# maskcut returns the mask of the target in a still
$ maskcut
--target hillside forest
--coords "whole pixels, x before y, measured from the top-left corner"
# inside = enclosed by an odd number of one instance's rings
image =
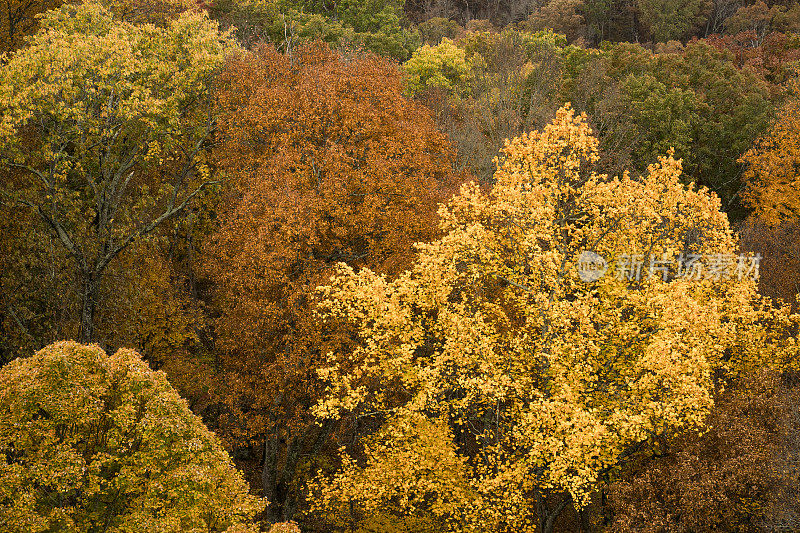
[[[0,532],[675,533],[800,532],[800,3],[792,0],[0,0]]]

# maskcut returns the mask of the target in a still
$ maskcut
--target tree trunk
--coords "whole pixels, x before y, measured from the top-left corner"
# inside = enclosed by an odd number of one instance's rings
[[[566,506],[572,499],[568,497],[563,498],[553,509],[550,509],[547,504],[546,497],[542,494],[537,503],[540,525],[540,529],[541,533],[553,533],[556,520]]]
[[[267,433],[265,438],[264,455],[264,461],[262,469],[262,496],[269,501],[268,516],[271,522],[277,518],[279,513],[276,512],[278,507],[277,496],[277,487],[275,471],[277,455],[277,446],[271,434]]]
[[[94,318],[96,305],[98,297],[100,276],[93,272],[82,272],[82,304],[81,319],[80,336],[81,342],[85,344],[91,342],[94,336]]]
[[[280,430],[276,429],[274,436],[266,435],[264,453],[264,463],[262,469],[263,496],[270,501],[269,518],[272,522],[288,521],[292,519],[298,507],[298,499],[292,488],[296,475],[301,453],[304,449],[308,452],[305,456],[316,457],[327,440],[334,426],[334,422],[326,419],[321,426],[317,426],[313,421],[307,425],[302,434],[292,436],[290,431],[286,430],[284,440],[280,438]]]
[[[591,526],[589,520],[589,514],[585,508],[578,510],[579,525],[580,529],[579,528],[580,533],[590,533]]]

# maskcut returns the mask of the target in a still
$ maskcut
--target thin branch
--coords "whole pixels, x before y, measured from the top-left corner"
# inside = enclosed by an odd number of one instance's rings
[[[516,283],[506,278],[506,277],[495,274],[493,276],[517,288],[524,290],[528,292],[534,292],[532,288]]]
[[[65,229],[59,221],[52,217],[42,209],[42,207],[25,200],[17,199],[16,202],[26,206],[34,210],[42,219],[46,223],[54,230],[62,243],[67,250],[75,259],[82,272],[88,271],[84,255],[80,249],[75,245]]]
[[[30,333],[28,329],[14,311],[12,306],[9,303],[7,306],[7,310],[9,314],[14,320],[15,322],[25,335],[32,341],[36,342],[35,337]]]
[[[208,186],[220,183],[218,180],[204,182],[190,194],[176,207],[170,206],[157,218],[150,223],[142,227],[131,234],[116,246],[99,261],[97,265],[97,272],[102,271],[110,261],[131,244],[134,240],[151,232],[161,224],[170,218],[181,212],[195,196]]]
[[[35,169],[27,165],[20,164],[11,162],[8,163],[12,167],[23,169],[28,171],[40,178],[46,188],[48,189],[52,188],[51,182],[49,182],[46,176],[42,172]]]

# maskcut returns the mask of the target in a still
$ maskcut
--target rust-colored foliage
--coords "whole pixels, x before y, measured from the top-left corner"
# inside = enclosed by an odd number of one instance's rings
[[[764,295],[776,300],[780,299],[792,306],[792,310],[796,312],[798,308],[798,302],[797,297],[800,292],[800,222],[785,222],[777,226],[768,224],[758,217],[753,216],[745,220],[740,230],[740,244],[742,249],[759,253],[762,257],[760,267],[759,290]]]
[[[760,38],[755,31],[750,30],[731,35],[711,35],[704,41],[717,48],[730,51],[734,54],[736,63],[739,68],[750,67],[772,84],[771,88],[773,92],[780,92],[780,85],[789,80],[792,74],[792,64],[800,58],[800,41],[796,35],[773,32]]]
[[[789,101],[780,112],[777,121],[769,132],[750,150],[741,159],[747,166],[742,178],[745,186],[742,196],[744,201],[761,217],[768,223],[774,225],[783,221],[793,222],[800,219],[800,196],[797,191],[800,184],[797,171],[800,160],[800,100],[795,98]]]
[[[637,473],[610,486],[608,503],[616,516],[609,531],[617,533],[639,532],[644,533],[718,531],[796,531],[800,524],[800,510],[797,477],[800,466],[800,450],[797,443],[800,436],[800,389],[790,386],[778,376],[764,373],[752,376],[718,396],[716,406],[710,418],[711,431],[702,436],[694,434],[663,443],[660,455],[646,463]]]
[[[322,327],[315,316],[311,293],[330,278],[332,265],[341,262],[393,274],[410,264],[414,242],[432,238],[437,230],[435,211],[453,180],[448,144],[425,109],[403,98],[398,69],[391,63],[373,56],[343,57],[318,43],[285,56],[266,45],[230,60],[220,78],[219,119],[222,141],[216,156],[221,169],[230,177],[229,197],[221,216],[221,228],[207,243],[203,270],[213,284],[213,300],[218,312],[216,345],[224,388],[218,393],[226,408],[219,424],[230,446],[258,446],[253,462],[263,463],[261,479],[265,496],[277,504],[272,507],[273,518],[291,518],[296,502],[293,477],[302,454],[315,454],[324,445],[332,425],[316,426],[308,411],[322,391],[316,376],[317,361],[336,345],[337,334]]]

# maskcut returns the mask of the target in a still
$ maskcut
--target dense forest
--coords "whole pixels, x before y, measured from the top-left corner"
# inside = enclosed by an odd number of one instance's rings
[[[0,532],[496,532],[671,533],[800,531],[800,6],[793,0],[188,0],[0,0]]]

